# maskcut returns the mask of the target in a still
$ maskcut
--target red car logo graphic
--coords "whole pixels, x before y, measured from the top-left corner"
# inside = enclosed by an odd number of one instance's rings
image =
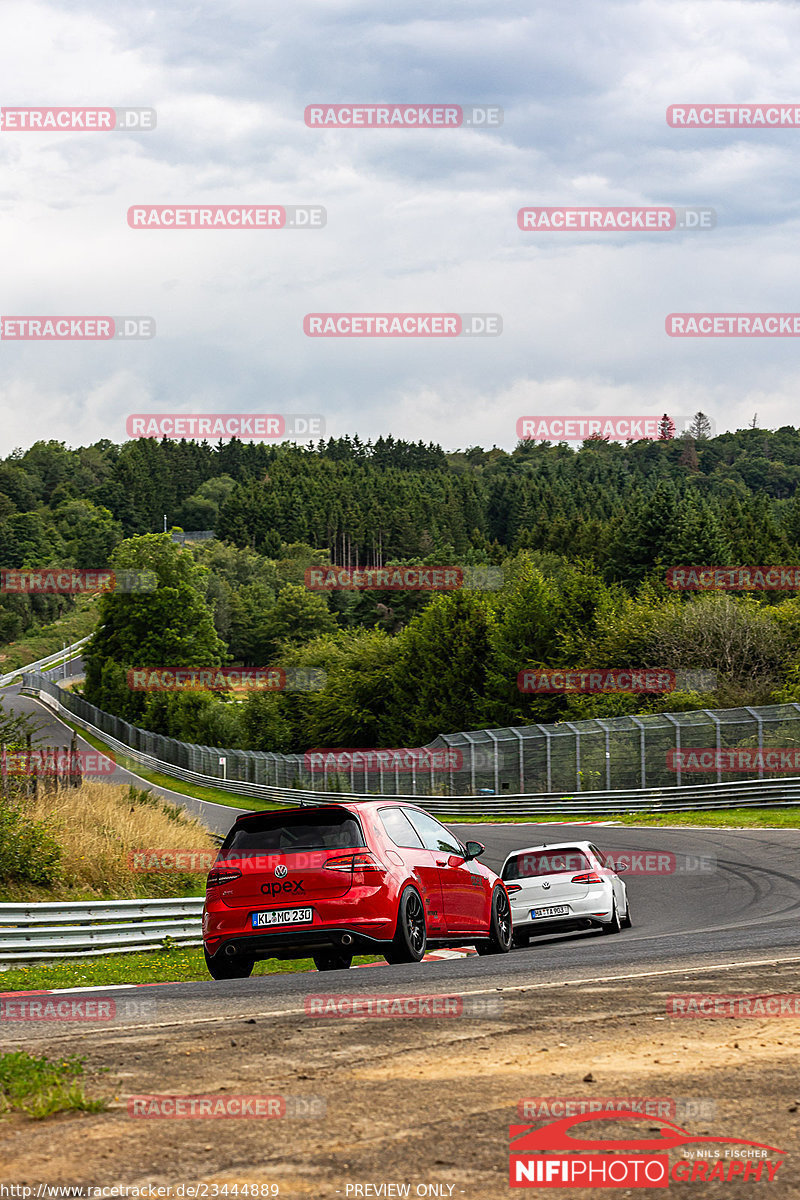
[[[618,1150],[630,1152],[662,1151],[693,1143],[735,1144],[759,1148],[783,1155],[785,1151],[772,1146],[740,1138],[694,1135],[673,1122],[663,1120],[657,1137],[638,1139],[586,1139],[569,1135],[572,1127],[590,1121],[642,1121],[642,1114],[627,1111],[608,1111],[563,1118],[540,1128],[529,1125],[510,1125],[511,1150],[514,1154],[535,1151],[577,1151],[585,1153]]]

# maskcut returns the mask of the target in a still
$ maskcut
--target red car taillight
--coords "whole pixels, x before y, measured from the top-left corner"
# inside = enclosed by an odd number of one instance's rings
[[[212,868],[207,878],[206,887],[208,889],[232,882],[241,877],[242,873],[238,868],[233,868],[221,866]]]
[[[583,883],[587,884],[602,883],[603,881],[601,877],[595,872],[589,872],[573,876],[571,882],[576,883]]]
[[[365,851],[354,854],[349,854],[342,857],[329,858],[323,865],[324,869],[343,871],[384,873],[386,869],[375,857],[371,852]]]
[[[506,892],[510,895],[514,894],[522,890],[522,886],[518,884],[505,884]]]

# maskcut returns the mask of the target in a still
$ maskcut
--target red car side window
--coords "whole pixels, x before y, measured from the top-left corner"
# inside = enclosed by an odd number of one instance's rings
[[[422,849],[423,845],[417,833],[400,808],[381,808],[378,813],[384,829],[391,840],[398,846],[407,848]]]

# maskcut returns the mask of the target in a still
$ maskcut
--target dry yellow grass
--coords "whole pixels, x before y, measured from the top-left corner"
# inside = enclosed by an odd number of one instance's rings
[[[201,823],[186,815],[185,811],[144,790],[99,782],[85,782],[78,788],[61,788],[25,802],[26,813],[46,827],[62,849],[58,882],[50,889],[24,887],[24,899],[66,899],[90,896],[124,898],[168,896],[203,893],[206,869],[193,874],[185,872],[145,872],[131,870],[131,854],[144,850],[216,851],[216,844]],[[8,899],[23,898],[22,893],[6,887]]]

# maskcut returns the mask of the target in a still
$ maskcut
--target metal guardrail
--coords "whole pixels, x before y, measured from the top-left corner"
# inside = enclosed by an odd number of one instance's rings
[[[71,658],[76,656],[78,651],[90,640],[90,634],[75,643],[33,663],[21,667],[16,670],[0,676],[0,687],[8,683],[27,672],[32,672],[49,666],[62,661],[67,661]]]
[[[193,898],[84,902],[0,903],[0,963],[17,965],[28,962],[157,949],[168,939],[181,947],[202,944],[201,919],[204,897]]]
[[[690,786],[596,791],[568,794],[556,792],[523,794],[441,795],[378,794],[387,801],[410,801],[440,817],[523,816],[597,816],[638,812],[712,811],[744,807],[786,807],[800,804],[800,777],[776,780],[753,780]],[[79,716],[61,701],[72,699],[41,677],[26,679],[23,690],[36,695],[58,712],[63,712],[75,724],[97,736],[113,750],[154,771],[189,782],[226,791],[244,799],[251,797],[277,804],[295,805],[316,805],[379,798],[374,793],[325,792],[222,779],[179,767],[129,746]]]

